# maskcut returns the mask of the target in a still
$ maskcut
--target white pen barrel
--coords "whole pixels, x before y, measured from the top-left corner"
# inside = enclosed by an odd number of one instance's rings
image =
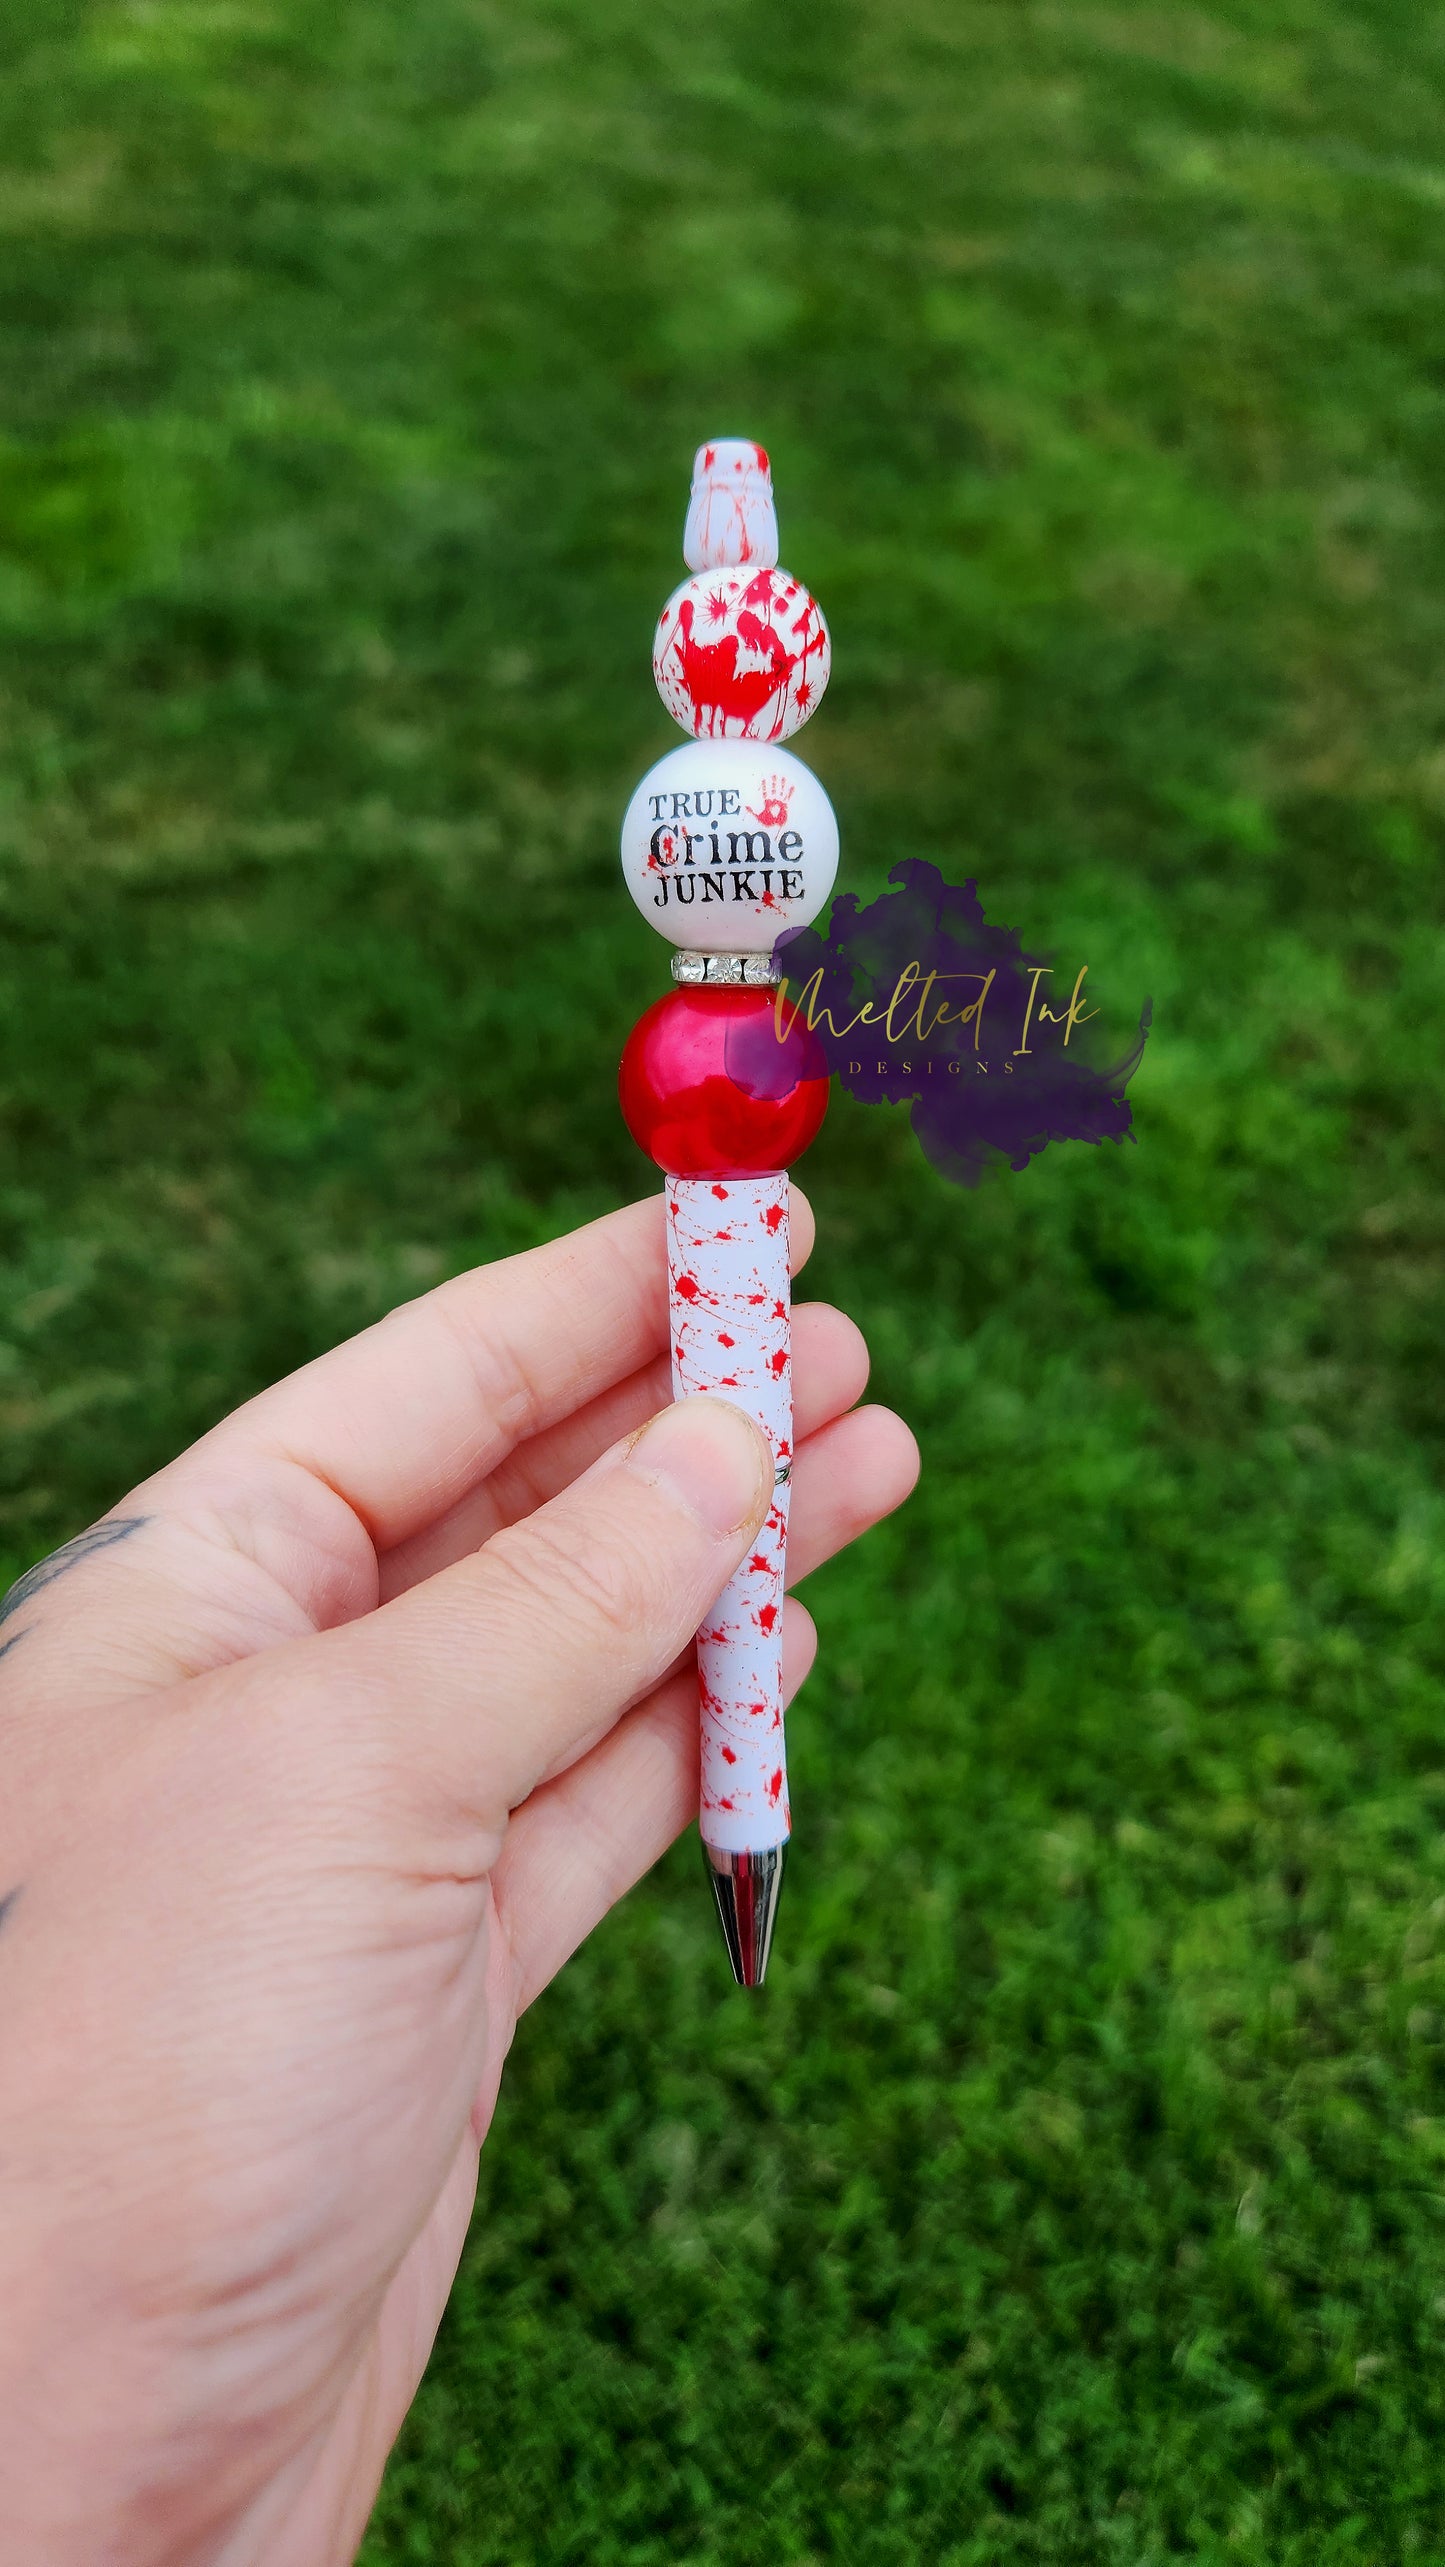
[[[717,1180],[668,1178],[667,1231],[674,1395],[709,1393],[733,1400],[759,1423],[772,1445],[778,1478],[768,1518],[698,1637],[701,1756],[700,1831],[706,1844],[731,1852],[759,1852],[785,1844],[790,1834],[781,1679],[782,1620],[792,1437],[787,1175]]]

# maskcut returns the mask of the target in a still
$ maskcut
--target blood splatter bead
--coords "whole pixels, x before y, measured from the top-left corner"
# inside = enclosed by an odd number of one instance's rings
[[[830,1084],[822,1054],[801,1017],[783,1009],[780,1040],[774,993],[764,988],[679,988],[656,1002],[637,1023],[623,1053],[619,1084],[623,1116],[638,1145],[670,1176],[713,1180],[784,1171],[815,1137],[826,1111]]]
[[[732,737],[772,743],[786,739],[809,718],[826,688],[831,664],[831,641],[821,611],[809,592],[784,569],[744,567],[709,571],[683,582],[663,608],[654,637],[653,671],[664,704],[682,727],[699,737]]]

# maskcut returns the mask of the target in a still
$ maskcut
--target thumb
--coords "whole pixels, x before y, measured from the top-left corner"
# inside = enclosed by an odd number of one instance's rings
[[[301,1645],[334,1702],[344,1702],[355,1745],[357,1721],[377,1727],[428,1804],[496,1829],[540,1781],[570,1765],[656,1684],[703,1621],[760,1528],[774,1497],[774,1459],[764,1434],[744,1412],[722,1399],[697,1395],[660,1411],[640,1433],[615,1446],[557,1497],[492,1537],[480,1550],[363,1619]]]

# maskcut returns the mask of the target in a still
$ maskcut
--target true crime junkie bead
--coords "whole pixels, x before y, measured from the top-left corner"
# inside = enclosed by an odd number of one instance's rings
[[[743,740],[705,740],[682,745],[659,761],[640,782],[624,817],[621,846],[624,878],[642,916],[673,945],[742,953],[770,953],[780,935],[810,923],[825,905],[836,876],[839,848],[836,817],[821,783],[793,752]]]

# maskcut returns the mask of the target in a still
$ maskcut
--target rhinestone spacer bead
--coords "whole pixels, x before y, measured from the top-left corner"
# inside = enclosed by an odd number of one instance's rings
[[[776,986],[782,976],[769,953],[724,954],[679,950],[672,955],[672,975],[678,983],[686,985],[735,986]]]

